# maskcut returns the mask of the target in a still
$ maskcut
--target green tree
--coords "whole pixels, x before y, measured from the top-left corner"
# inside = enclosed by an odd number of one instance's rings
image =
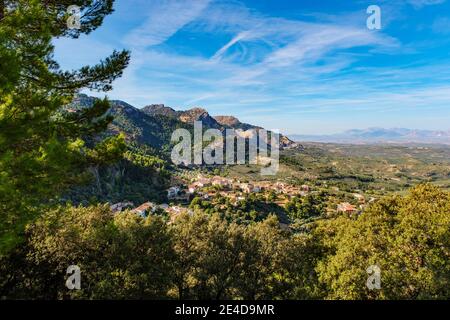
[[[184,299],[188,298],[205,299],[219,299],[232,298],[232,289],[242,270],[243,255],[249,254],[244,237],[244,228],[234,223],[230,224],[219,218],[218,214],[208,215],[197,213],[193,216],[185,215],[177,220],[173,227],[173,234],[175,238],[175,250],[178,260],[175,266],[175,282],[177,289],[177,298]]]
[[[323,247],[323,257],[317,266],[320,281],[325,287],[325,297],[333,299],[449,299],[450,292],[450,194],[430,185],[421,185],[411,190],[406,197],[393,196],[382,200],[369,208],[356,219],[342,216],[335,219],[320,222],[314,232],[315,241]],[[369,290],[366,285],[368,275],[366,269],[372,265],[377,265],[381,271],[381,290]]]
[[[113,215],[107,205],[92,207],[74,207],[53,209],[42,216],[28,229],[26,245],[21,245],[1,261],[0,296],[18,299],[146,299],[165,298],[172,283],[172,267],[174,259],[171,236],[164,221],[159,217],[151,216],[144,219],[133,213],[129,212]],[[69,291],[65,286],[66,270],[69,265],[78,265],[81,270],[81,290]]]
[[[275,216],[271,216],[264,221],[252,224],[246,229],[246,239],[249,244],[248,253],[245,257],[242,273],[237,283],[237,291],[240,298],[253,300],[256,299],[273,299],[282,297],[284,291],[289,290],[287,287],[287,270],[284,263],[288,256],[289,236],[280,229],[278,220]]]
[[[105,115],[110,105],[106,100],[97,100],[93,107],[74,111],[63,107],[72,101],[74,95],[82,89],[105,91],[111,90],[112,81],[121,75],[129,60],[129,52],[116,52],[95,66],[88,66],[72,71],[62,71],[53,57],[52,39],[56,37],[69,37],[76,38],[82,34],[88,34],[101,25],[104,17],[112,12],[112,0],[99,1],[87,0],[1,0],[0,5],[0,255],[9,251],[22,239],[25,226],[43,211],[41,207],[52,203],[61,191],[84,180],[82,173],[101,157],[108,159],[117,154],[117,144],[110,140],[106,143],[102,143],[92,137],[106,128],[111,118]],[[69,29],[66,22],[68,17],[67,9],[69,5],[77,5],[82,9],[81,29]],[[111,157],[107,156],[106,151],[112,151]]]
[[[287,211],[288,215],[292,221],[299,219],[307,219],[313,217],[319,216],[324,213],[325,205],[326,207],[322,194],[316,195],[309,194],[306,196],[301,198],[297,197],[292,198],[285,206],[285,210]]]

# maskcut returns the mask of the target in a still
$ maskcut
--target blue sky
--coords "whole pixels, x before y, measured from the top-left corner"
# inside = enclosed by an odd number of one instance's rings
[[[243,121],[290,134],[327,134],[355,128],[380,127],[401,127],[421,129],[450,130],[450,0],[373,0],[367,1],[335,0],[258,0],[240,1],[208,0],[116,0],[115,11],[98,30],[77,40],[55,39],[56,58],[64,69],[71,69],[94,63],[110,54],[112,50],[126,48],[132,51],[131,64],[122,77],[114,83],[114,90],[108,93],[109,98],[123,100],[137,107],[155,103],[163,103],[176,109],[185,109],[196,106],[204,107],[213,115],[234,115]],[[382,30],[369,30],[366,26],[368,5],[377,5],[381,8]]]

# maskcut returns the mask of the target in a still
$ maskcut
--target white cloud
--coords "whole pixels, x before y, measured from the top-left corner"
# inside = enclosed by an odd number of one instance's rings
[[[196,1],[159,1],[153,4],[147,21],[127,36],[126,40],[133,48],[132,62],[122,78],[115,85],[114,98],[123,99],[137,106],[153,103],[165,103],[173,107],[185,108],[200,104],[214,114],[226,114],[243,115],[243,119],[261,125],[280,127],[283,131],[288,128],[272,122],[268,125],[263,121],[276,121],[274,115],[299,119],[304,115],[343,110],[343,112],[400,109],[410,106],[439,107],[450,100],[448,88],[441,85],[445,78],[434,81],[436,88],[423,86],[425,74],[436,78],[442,65],[432,70],[417,70],[416,66],[407,66],[403,69],[355,68],[353,64],[373,55],[405,53],[405,48],[395,39],[382,32],[369,31],[365,27],[364,14],[349,13],[338,18],[327,17],[326,21],[307,18],[309,22],[263,16],[238,4],[227,4],[200,0]],[[165,51],[163,46],[156,48],[152,47],[164,42],[181,29],[193,34],[212,34],[226,40],[209,56],[192,55],[187,52]],[[293,132],[296,124],[282,122]],[[401,87],[415,88],[408,91],[398,89]],[[350,49],[364,48],[357,53]],[[351,68],[352,72],[342,72]]]
[[[380,33],[370,32],[364,28],[352,26],[348,19],[343,19],[347,25],[339,25],[336,21],[327,23],[317,23],[262,16],[240,5],[228,5],[212,3],[209,7],[205,3],[187,17],[183,14],[163,24],[159,21],[166,20],[160,17],[157,27],[153,27],[157,22],[148,21],[132,33],[127,39],[140,35],[140,44],[147,46],[160,43],[176,30],[186,25],[188,21],[192,22],[189,26],[190,31],[232,34],[231,39],[215,52],[211,58],[196,57],[154,50],[150,47],[134,49],[132,64],[116,86],[124,99],[138,100],[146,97],[155,99],[159,102],[177,101],[186,105],[202,102],[209,108],[225,106],[232,104],[251,105],[250,101],[262,100],[271,103],[280,101],[280,97],[275,97],[270,91],[274,89],[287,92],[292,85],[306,94],[318,93],[321,85],[316,84],[321,75],[335,72],[348,66],[354,58],[342,55],[331,58],[330,53],[343,49],[361,46],[380,47],[396,47],[396,41]],[[175,9],[153,10],[150,16],[159,14],[163,16]],[[242,52],[228,52],[238,44],[242,47]],[[320,59],[326,63],[319,66],[313,65]],[[256,59],[241,60],[245,54]],[[170,4],[179,8],[180,3],[171,1]],[[298,85],[313,82],[316,88],[311,85]],[[160,35],[154,33],[161,28]],[[290,104],[294,100],[288,98]]]
[[[147,20],[141,26],[134,30],[126,37],[125,42],[132,47],[145,47],[157,45],[163,43],[183,27],[198,17],[201,13],[208,5],[211,0],[197,0],[193,1],[175,0],[152,0],[149,9],[150,11]]]

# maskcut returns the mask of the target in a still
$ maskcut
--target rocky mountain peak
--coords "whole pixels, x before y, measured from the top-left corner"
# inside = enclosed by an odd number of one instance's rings
[[[236,117],[232,116],[215,116],[214,119],[220,124],[224,126],[234,127],[242,123]]]
[[[192,123],[195,121],[202,121],[203,125],[207,127],[220,129],[221,125],[212,117],[209,114],[205,109],[198,107],[197,107],[181,112],[179,119],[183,122],[188,123]]]
[[[176,112],[173,108],[163,105],[165,104],[151,104],[141,109],[141,111],[142,111],[148,115],[154,116],[157,115],[161,115],[171,117],[177,117],[177,110]]]

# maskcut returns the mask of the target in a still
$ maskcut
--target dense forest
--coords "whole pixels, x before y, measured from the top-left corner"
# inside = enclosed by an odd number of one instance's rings
[[[0,297],[22,299],[26,298],[49,299],[93,299],[446,299],[450,298],[450,266],[448,262],[450,253],[450,194],[429,185],[423,185],[412,190],[404,197],[387,197],[371,207],[362,215],[355,217],[342,216],[321,220],[301,232],[282,230],[275,215],[261,221],[248,224],[227,221],[215,213],[209,214],[197,209],[194,215],[184,215],[171,224],[166,223],[163,216],[156,214],[143,218],[131,212],[112,214],[108,206],[74,207],[61,207],[48,211],[27,229],[25,241],[1,260],[0,275]],[[82,290],[69,291],[65,286],[66,267],[75,263],[81,268]],[[369,290],[366,285],[368,275],[366,270],[372,264],[381,269],[381,290]]]

